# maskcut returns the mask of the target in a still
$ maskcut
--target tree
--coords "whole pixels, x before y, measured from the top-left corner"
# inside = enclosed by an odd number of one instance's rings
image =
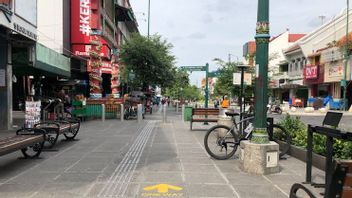
[[[186,100],[197,101],[201,99],[203,97],[200,90],[194,85],[190,86],[189,84],[187,87],[183,89],[182,96],[182,98]]]
[[[130,85],[137,87],[141,87],[142,89],[146,89],[149,85],[153,86],[157,85],[163,87],[163,88],[172,85],[174,78],[174,74],[176,70],[175,63],[175,58],[170,52],[172,45],[158,35],[154,35],[149,38],[138,34],[133,34],[130,39],[125,43],[121,45],[121,60],[125,67],[122,70],[122,75],[125,82],[127,81],[130,73],[133,73],[135,76]]]
[[[187,72],[179,70],[176,70],[174,74],[174,79],[173,84],[166,89],[165,90],[165,95],[172,98],[179,99],[180,99],[181,96],[184,89],[188,86],[189,86],[189,76]]]
[[[237,67],[237,64],[224,62],[223,60],[217,58],[213,60],[217,63],[216,64],[220,66],[218,79],[216,82],[214,90],[214,96],[221,97],[225,95],[240,96],[240,86],[238,85],[233,85],[233,73],[240,72]],[[245,86],[245,88],[244,93],[246,98],[251,97],[253,93],[253,86]],[[245,71],[253,74],[254,72],[253,68],[249,68]]]

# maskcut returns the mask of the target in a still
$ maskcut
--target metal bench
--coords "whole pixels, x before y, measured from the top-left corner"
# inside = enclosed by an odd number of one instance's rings
[[[344,198],[348,198],[352,197],[352,161],[350,160],[339,160],[335,162],[335,169],[331,178],[331,179],[328,183],[325,190],[324,198],[331,198],[335,197]],[[318,197],[314,195],[308,188],[301,184],[297,183],[296,183],[291,187],[290,194],[290,198],[298,198],[297,193],[299,190],[303,190],[310,198],[314,198]]]
[[[213,117],[209,118],[208,116],[218,116],[219,114],[219,109],[211,108],[193,108],[192,111],[192,116],[190,122],[190,130],[192,130],[193,126],[193,122],[217,122],[218,120],[218,118],[217,117]],[[198,117],[194,118],[193,116],[201,116],[203,117]]]
[[[17,131],[16,135],[8,137],[0,138],[0,156],[1,156],[14,152],[18,150],[21,150],[25,158],[35,158],[39,156],[43,148],[45,139],[45,130],[39,129],[30,129],[24,128]]]
[[[48,148],[52,148],[56,143],[58,139],[59,135],[63,134],[67,140],[73,140],[76,136],[79,131],[80,127],[80,120],[71,118],[72,119],[59,120],[37,123],[39,124],[34,125],[34,128],[37,128],[42,129],[46,131],[47,138],[46,139],[46,145]]]

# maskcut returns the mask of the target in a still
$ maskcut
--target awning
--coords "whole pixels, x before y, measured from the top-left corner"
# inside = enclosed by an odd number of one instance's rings
[[[38,69],[42,70],[58,75],[68,77],[70,77],[70,58],[67,57],[61,54],[38,43],[36,45],[36,60],[34,64],[34,67]]]

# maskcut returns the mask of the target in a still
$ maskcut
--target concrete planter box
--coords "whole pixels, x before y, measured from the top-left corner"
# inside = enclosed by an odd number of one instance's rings
[[[298,159],[304,162],[306,162],[306,160],[307,150],[303,148],[292,145],[290,145],[290,149],[288,153],[289,155]],[[321,155],[319,155],[313,152],[312,155],[312,162],[313,166],[321,170],[325,170],[325,157]],[[280,147],[287,143],[281,142],[279,142]]]

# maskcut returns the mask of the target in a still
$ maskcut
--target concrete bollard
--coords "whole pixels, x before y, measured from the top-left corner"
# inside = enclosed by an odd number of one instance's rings
[[[185,106],[183,103],[181,111],[181,119],[184,123],[184,116],[185,110]]]
[[[120,111],[120,120],[123,121],[124,121],[124,104],[121,104],[120,107],[121,108]]]
[[[179,111],[179,102],[176,102],[176,113],[180,112]]]
[[[168,104],[164,104],[163,107],[163,123],[166,123],[167,121],[166,113],[167,105]]]
[[[138,104],[137,107],[137,119],[138,123],[142,122],[142,118],[143,120],[142,115],[143,117],[142,112],[142,104]]]
[[[100,105],[102,106],[102,121],[105,122],[105,104]]]

